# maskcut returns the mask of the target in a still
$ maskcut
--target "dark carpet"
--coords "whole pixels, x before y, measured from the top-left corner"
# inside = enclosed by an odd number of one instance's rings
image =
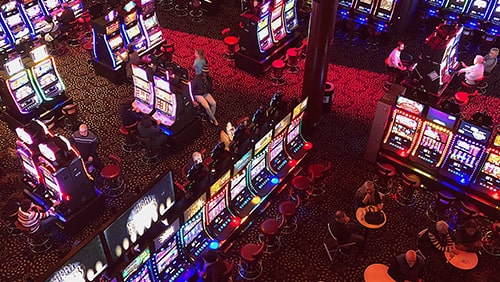
[[[377,102],[383,94],[382,84],[385,79],[382,62],[397,38],[392,39],[378,51],[368,53],[362,46],[348,47],[339,36],[335,41],[333,56],[327,79],[335,84],[335,94],[332,114],[324,115],[312,140],[314,147],[304,164],[333,162],[333,170],[326,178],[327,194],[299,209],[299,230],[282,238],[283,247],[279,253],[263,258],[264,274],[258,281],[361,281],[363,270],[371,263],[386,263],[393,256],[415,246],[417,232],[429,226],[430,222],[425,215],[425,210],[433,198],[427,190],[418,190],[417,205],[404,209],[388,198],[385,205],[388,220],[385,228],[369,232],[366,250],[352,261],[330,264],[323,246],[327,220],[339,209],[345,210],[354,218],[353,193],[365,180],[374,178],[373,166],[362,159]],[[121,152],[121,137],[118,133],[120,122],[118,111],[119,104],[132,97],[132,85],[116,85],[96,75],[87,62],[89,56],[76,46],[66,55],[56,59],[59,70],[70,95],[81,108],[80,121],[85,122],[100,138],[99,154],[106,163],[111,152],[123,158],[122,168],[129,188],[122,197],[106,199],[106,212],[91,225],[83,227],[78,235],[69,235],[55,230],[56,245],[49,253],[33,256],[26,245],[26,237],[11,237],[3,227],[0,233],[0,281],[26,281],[42,274],[70,251],[73,246],[90,235],[117,212],[131,202],[134,197],[149,186],[157,174],[173,169],[175,180],[181,179],[181,168],[194,150],[210,149],[217,143],[219,129],[205,122],[203,135],[181,152],[167,156],[159,165],[152,167],[143,164],[137,155]],[[287,100],[300,96],[303,72],[296,74],[285,73],[286,85],[277,88],[271,85],[268,73],[259,79],[236,69],[221,57],[224,49],[220,34],[223,27],[237,25],[238,15],[236,3],[226,3],[220,17],[205,16],[202,24],[191,23],[188,18],[178,19],[170,12],[158,10],[162,26],[169,27],[165,32],[167,39],[176,42],[174,59],[191,71],[195,48],[205,49],[211,66],[217,103],[217,118],[221,124],[253,113],[258,106],[265,104],[277,90],[282,90]],[[0,168],[0,207],[9,201],[23,197],[19,182],[21,174],[19,162],[13,150],[15,138],[4,123],[0,123]],[[443,280],[435,270],[427,269],[425,281],[500,281],[497,273],[500,266],[499,260],[483,254],[477,268],[470,272],[457,272]],[[258,223],[265,219],[276,215],[278,203],[286,197],[284,192],[273,200],[265,213],[256,217],[252,226],[236,240],[227,255],[236,260],[243,244],[257,241]],[[490,86],[490,95],[473,98],[465,110],[466,117],[477,110],[487,109],[499,123],[500,101],[491,94],[499,88]],[[409,36],[408,51],[417,52],[420,41]],[[490,219],[484,218],[481,230],[486,231]],[[69,136],[71,132],[57,128],[58,133]],[[498,81],[498,72],[491,80]],[[2,218],[2,227],[8,223]]]

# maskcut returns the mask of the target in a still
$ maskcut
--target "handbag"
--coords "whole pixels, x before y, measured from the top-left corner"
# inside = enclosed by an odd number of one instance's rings
[[[384,216],[381,211],[377,211],[374,206],[369,206],[365,215],[365,221],[370,224],[377,225],[382,224],[384,221]]]

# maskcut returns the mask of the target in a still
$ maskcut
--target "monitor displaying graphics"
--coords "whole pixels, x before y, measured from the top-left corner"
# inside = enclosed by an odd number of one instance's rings
[[[111,49],[114,50],[116,49],[123,44],[123,42],[122,37],[118,35],[114,37],[109,40],[109,44]]]
[[[392,9],[393,3],[394,5],[394,0],[381,0],[381,2],[379,6],[381,10],[382,9],[387,11],[391,11]]]
[[[231,175],[231,170],[229,170],[221,176],[210,188],[210,197],[212,197],[214,195],[228,183],[230,179]]]
[[[37,47],[30,51],[30,55],[33,61],[33,62],[37,63],[43,60],[49,56],[49,53],[46,45],[42,45],[38,47]]]
[[[425,0],[425,4],[426,3],[432,6],[441,7],[444,5],[445,0]]]
[[[157,250],[161,247],[171,238],[176,234],[180,227],[179,219],[176,219],[173,223],[169,224],[166,228],[158,237],[154,239],[154,246],[155,250]]]
[[[49,282],[86,281],[94,281],[107,267],[106,259],[101,240],[98,235],[96,237],[83,247],[74,255],[64,263],[64,265],[57,270],[45,281]]]
[[[228,186],[226,185],[223,190],[222,190],[208,201],[207,205],[207,209],[208,223],[209,224],[226,208],[226,202],[225,200],[226,190]]]
[[[459,126],[458,130],[457,130],[459,134],[463,134],[462,135],[477,141],[483,144],[486,144],[490,136],[491,132],[491,131],[488,130],[465,121],[462,121]]]
[[[246,174],[242,173],[232,178],[234,179],[231,180],[231,200],[234,200],[246,187],[245,175]]]
[[[272,138],[272,130],[271,130],[265,134],[258,142],[256,142],[254,151],[254,155],[258,154],[261,151],[268,145]]]
[[[290,123],[291,119],[291,113],[287,114],[282,120],[275,125],[274,129],[274,133],[273,137],[275,137],[281,133]]]
[[[172,171],[164,176],[148,191],[127,210],[117,219],[106,228],[103,233],[106,241],[110,249],[112,259],[114,261],[124,253],[128,248],[132,247],[139,237],[143,235],[151,226],[153,223],[158,221],[161,216],[165,214],[168,209],[173,206],[175,201],[173,184]]]
[[[500,25],[500,2],[497,0],[495,4],[491,5],[493,6],[490,13],[489,18],[488,20],[493,23],[497,25]]]
[[[283,148],[284,143],[283,140],[285,135],[283,134],[273,140],[272,143],[272,148],[271,148],[269,160],[273,160],[283,151],[284,147]]]
[[[434,108],[430,107],[427,114],[427,120],[431,121],[442,126],[446,127],[450,129],[453,129],[456,123],[457,119],[457,117],[444,112],[438,110]]]
[[[308,97],[305,97],[297,106],[296,105],[292,111],[292,119],[294,119],[301,113],[306,109],[308,101]]]
[[[251,169],[250,174],[251,179],[255,179],[259,173],[265,169],[266,167],[265,155],[264,153],[256,157],[252,160],[252,165]]]
[[[132,40],[133,39],[141,34],[140,29],[138,25],[134,25],[132,28],[128,29],[127,28],[127,33],[128,37]]]
[[[15,74],[24,69],[24,64],[22,63],[22,59],[19,55],[19,57],[14,58],[7,62],[4,66],[5,69],[9,75],[11,75]]]
[[[250,161],[252,157],[252,150],[250,149],[234,164],[233,175],[235,175],[245,168],[246,166]]]
[[[490,4],[498,0],[472,0],[472,2],[470,6],[468,11],[468,15],[474,18],[481,19],[481,20],[485,18],[488,12]]]
[[[500,147],[500,134],[497,134],[494,139],[493,142],[493,147]]]
[[[401,109],[407,112],[411,113],[415,115],[421,116],[423,112],[424,108],[424,104],[415,101],[407,98],[403,96],[399,96],[397,99],[396,103],[396,107]]]
[[[141,269],[151,256],[150,251],[147,247],[146,249],[139,254],[134,260],[123,269],[122,274],[122,278],[126,281],[130,281],[129,278],[140,269]],[[145,275],[141,272],[149,271],[145,268],[140,271],[139,276],[143,279],[139,280],[135,279],[131,281],[150,281],[150,279],[145,278],[150,275]]]
[[[448,0],[444,7],[447,11],[448,10],[458,13],[463,13],[467,5],[470,0]]]
[[[163,273],[168,268],[169,270],[167,272],[169,277],[173,273],[177,270],[176,267],[178,265],[172,265],[175,261],[178,256],[179,258],[179,251],[177,247],[176,240],[169,240],[166,244],[161,247],[154,255],[156,263],[157,271],[159,273]]]
[[[200,210],[197,214],[193,215],[191,219],[184,224],[182,225],[181,230],[183,238],[184,246],[186,246],[190,244],[203,230],[203,222],[202,218],[203,212]]]
[[[205,206],[206,202],[206,194],[204,193],[189,207],[184,211],[184,222],[186,222],[190,219],[199,211]]]
[[[147,71],[138,66],[134,65],[132,65],[132,72],[134,76],[140,78],[145,81],[148,81],[148,76]],[[150,89],[148,88],[150,87],[146,88],[144,89]]]

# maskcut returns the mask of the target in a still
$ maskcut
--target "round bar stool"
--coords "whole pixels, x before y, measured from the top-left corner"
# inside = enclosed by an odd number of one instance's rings
[[[124,138],[122,141],[122,150],[126,152],[134,152],[138,151],[139,147],[139,143],[137,139],[137,135],[138,133],[136,127],[136,126],[138,122],[137,122],[132,125],[128,126],[123,126],[123,124],[120,128],[120,133]]]
[[[195,23],[199,23],[203,21],[203,12],[201,9],[201,1],[199,0],[192,0],[191,3],[192,8],[190,12],[189,11],[190,19],[191,21]]]
[[[297,73],[298,71],[298,58],[300,50],[297,48],[289,48],[286,53],[287,57],[288,71],[291,73]]]
[[[14,224],[22,233],[26,234],[27,238],[27,242],[28,246],[32,253],[37,254],[45,253],[51,249],[53,245],[53,243],[50,236],[51,234],[47,229],[42,226],[34,233],[30,233],[30,229],[25,227],[21,225],[19,221],[16,220]]]
[[[290,199],[298,203],[299,202],[309,202],[310,198],[311,188],[311,184],[312,184],[311,180],[307,177],[299,175],[294,177],[291,182],[292,186],[292,188],[290,191]]]
[[[237,47],[239,43],[239,39],[235,36],[229,35],[231,31],[231,29],[229,28],[225,28],[225,29],[221,31],[221,33],[224,37],[223,41],[226,46],[226,51],[224,54],[224,58],[229,61],[234,61],[234,56],[236,52]]]
[[[460,205],[456,222],[456,224],[454,225],[458,226],[466,222],[467,220],[477,218],[475,217],[479,216],[480,212],[479,208],[473,203],[472,202],[460,201]]]
[[[413,174],[409,174],[403,173],[402,176],[402,181],[400,185],[396,194],[396,202],[403,206],[410,206],[414,205],[416,200],[415,191],[419,188],[421,184],[421,180],[417,175]]]
[[[251,243],[248,243],[243,246],[240,251],[240,262],[238,266],[238,272],[241,277],[246,280],[254,280],[258,279],[261,275],[263,271],[262,262],[262,255],[264,251],[265,246],[264,242],[259,245]]]
[[[393,165],[386,163],[382,163],[378,162],[376,163],[377,169],[377,174],[374,179],[374,184],[379,192],[385,195],[388,194],[392,193],[393,185],[394,185],[393,178],[395,177],[396,173],[396,169]]]
[[[148,165],[154,165],[160,162],[160,156],[157,148],[153,148],[151,144],[151,140],[148,138],[144,138],[139,135],[137,135],[137,139],[142,146],[144,150],[144,153],[142,159],[143,162]]]
[[[185,17],[189,14],[188,9],[187,0],[175,0],[175,7],[174,5],[175,15],[178,17]]]
[[[277,221],[284,221],[281,228],[281,233],[284,234],[290,234],[296,231],[297,229],[297,209],[300,204],[300,203],[295,204],[294,202],[290,201],[284,201],[286,202],[282,202],[279,206],[279,213]]]
[[[91,23],[90,25],[91,18],[90,14],[86,11],[85,10],[79,18],[78,17],[78,22],[80,26],[80,28],[84,34],[84,36],[91,36],[92,30]]]
[[[123,194],[125,190],[124,182],[121,176],[121,167],[120,169],[121,160],[118,156],[114,155],[109,156],[111,162],[102,168],[101,172],[101,176],[103,179],[103,189],[105,194],[110,197],[117,197]]]
[[[286,82],[285,81],[283,77],[283,71],[286,66],[283,60],[279,59],[275,60],[274,60],[271,65],[272,69],[272,76],[271,81],[272,81],[274,85],[279,86],[277,85],[282,85]]]
[[[13,236],[20,236],[22,233],[22,231],[16,227],[15,223],[17,220],[17,212],[19,208],[19,202],[16,200],[10,200],[3,206],[1,214],[3,219],[7,220],[6,228],[9,234]]]
[[[483,247],[484,251],[489,254],[495,256],[500,256],[500,222],[496,222],[492,224],[492,230],[491,230],[486,233],[482,239]]]
[[[270,254],[274,253],[278,251],[281,245],[281,240],[279,235],[280,229],[282,224],[284,224],[284,220],[281,221],[281,223],[273,219],[267,219],[261,223],[260,226],[259,242],[265,242],[265,248],[264,252]]]
[[[65,105],[62,109],[61,111],[65,118],[64,123],[65,121],[65,126],[70,130],[76,130],[76,126],[78,125],[77,116],[78,112],[78,108],[76,104],[72,103],[71,104]]]
[[[436,222],[440,220],[443,220],[447,222],[450,218],[451,214],[451,209],[452,203],[456,201],[456,197],[448,191],[442,190],[435,193],[435,198],[433,202],[429,206],[426,212],[427,217],[432,221]]]
[[[310,195],[313,196],[319,196],[325,193],[324,184],[325,183],[322,183],[322,179],[323,181],[325,174],[323,174],[331,169],[331,162],[329,162],[327,166],[324,166],[320,164],[312,164],[308,166],[307,171],[309,179],[311,179],[310,191]]]
[[[465,106],[468,104],[469,100],[469,94],[466,92],[461,91],[459,92],[458,92],[454,95],[454,99],[453,99],[455,103],[459,105],[460,107]]]

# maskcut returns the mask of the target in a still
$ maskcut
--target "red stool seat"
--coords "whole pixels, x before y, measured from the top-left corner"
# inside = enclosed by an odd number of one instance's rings
[[[300,191],[302,191],[306,190],[310,188],[311,182],[307,177],[303,176],[295,176],[292,180],[292,186],[296,189]]]
[[[120,167],[114,164],[107,164],[101,171],[101,176],[106,179],[113,179],[119,176],[120,174]]]
[[[447,205],[456,200],[456,197],[452,194],[449,192],[444,190],[442,190],[437,193],[438,198],[439,202],[443,204]]]
[[[319,178],[323,177],[323,172],[325,172],[325,168],[323,165],[319,164],[311,164],[313,165],[309,165],[308,170],[308,175],[314,176],[315,178]]]
[[[421,186],[421,178],[414,174],[403,174],[403,177],[405,181],[406,181],[414,187],[412,188],[416,188],[415,189]]]
[[[470,202],[461,201],[461,209],[466,213],[471,216],[474,216],[480,213],[479,209],[474,203]]]
[[[224,43],[228,45],[234,45],[238,44],[238,38],[234,36],[226,36],[224,39]]]
[[[279,232],[280,223],[274,219],[267,219],[260,224],[260,229],[263,235],[268,236],[270,236],[277,235]]]
[[[466,105],[468,103],[469,99],[469,94],[466,92],[457,92],[454,97],[455,101],[460,105]]]
[[[242,259],[248,262],[252,262],[258,259],[258,253],[261,248],[262,247],[256,244],[250,243],[245,245],[241,248],[240,253]]]
[[[296,214],[297,210],[296,204],[294,202],[290,201],[284,201],[286,202],[282,202],[279,206],[279,213],[285,216],[293,216]]]
[[[284,69],[286,65],[285,64],[283,60],[279,59],[272,61],[272,67],[275,69]]]
[[[125,128],[126,127],[122,125],[119,130],[122,135],[126,135],[125,136],[130,134],[130,132]]]
[[[380,170],[386,174],[387,174],[388,177],[394,177],[396,174],[396,169],[393,165],[386,163],[377,163],[379,170]]]
[[[298,49],[296,48],[289,48],[286,53],[287,57],[298,57]]]

